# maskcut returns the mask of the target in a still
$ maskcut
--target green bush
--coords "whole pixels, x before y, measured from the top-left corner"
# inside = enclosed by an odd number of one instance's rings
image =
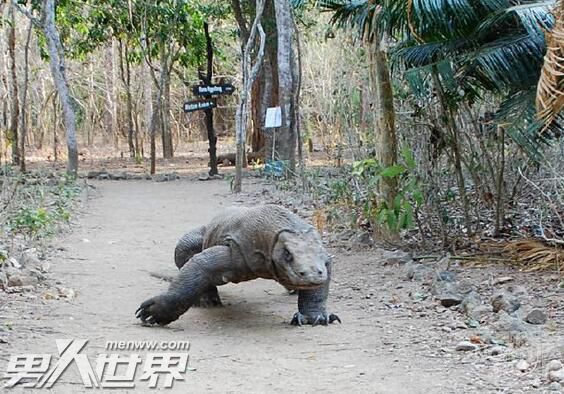
[[[12,232],[19,233],[30,236],[36,235],[44,230],[52,223],[53,219],[52,215],[43,207],[35,208],[24,207],[24,208],[19,209],[9,222],[9,227]]]

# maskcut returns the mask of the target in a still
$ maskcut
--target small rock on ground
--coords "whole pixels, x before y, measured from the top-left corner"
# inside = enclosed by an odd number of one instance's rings
[[[28,275],[21,275],[15,274],[17,275],[11,275],[8,280],[8,287],[25,286],[34,286],[38,284],[38,280],[36,277]]]
[[[474,351],[478,349],[478,345],[468,341],[462,341],[457,344],[455,350],[458,351]]]
[[[534,309],[525,317],[525,321],[531,324],[538,325],[544,324],[548,320],[547,316],[543,311],[538,309]]]
[[[554,382],[564,382],[564,369],[558,369],[560,370],[553,371],[549,371],[548,376],[549,381]]]
[[[561,361],[559,360],[551,360],[547,365],[547,370],[550,371],[555,371],[563,368],[563,365]]]
[[[524,372],[528,370],[530,366],[528,362],[525,360],[518,360],[515,365],[516,369],[522,372]]]
[[[408,253],[401,250],[396,250],[394,251],[386,251],[383,256],[383,260],[384,259],[386,264],[406,264],[412,261],[412,256]]]
[[[504,311],[510,314],[514,312],[520,308],[521,304],[518,298],[508,292],[498,292],[492,296],[491,303],[494,312],[497,313],[501,311]]]

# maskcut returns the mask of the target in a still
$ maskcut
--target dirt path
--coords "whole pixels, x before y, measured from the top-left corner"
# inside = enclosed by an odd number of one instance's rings
[[[329,303],[331,311],[338,312],[344,324],[327,327],[291,327],[288,322],[296,309],[296,299],[274,282],[260,281],[225,286],[220,289],[226,307],[215,309],[192,309],[179,320],[165,328],[141,326],[133,314],[140,302],[164,289],[168,285],[149,275],[149,271],[173,272],[172,252],[176,241],[185,231],[209,220],[223,204],[229,193],[226,181],[200,183],[184,180],[170,183],[136,182],[96,182],[97,196],[89,201],[86,211],[74,232],[59,243],[65,248],[52,261],[52,277],[77,291],[77,297],[71,301],[13,298],[2,312],[13,328],[8,344],[0,345],[2,374],[10,354],[41,353],[57,354],[55,338],[81,338],[89,340],[85,353],[93,360],[104,351],[105,341],[164,341],[187,340],[191,342],[189,367],[193,369],[185,374],[185,381],[177,381],[170,392],[191,392],[268,393],[324,391],[328,392],[419,393],[484,392],[483,388],[470,389],[466,385],[474,380],[471,367],[423,350],[427,327],[422,328],[425,323],[410,315],[392,316],[373,303],[361,303],[339,291],[341,284],[350,279],[352,267],[366,265],[358,256],[336,256],[335,282]],[[84,389],[73,365],[53,388],[55,393],[93,391]],[[374,272],[374,289],[390,280],[384,272]],[[148,391],[147,382],[136,379],[136,392]]]

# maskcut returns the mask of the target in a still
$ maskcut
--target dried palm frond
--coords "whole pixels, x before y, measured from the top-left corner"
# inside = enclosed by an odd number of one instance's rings
[[[522,268],[522,270],[526,272],[544,270],[556,270],[561,271],[564,267],[564,249],[557,247],[549,246],[536,240],[528,239],[508,243],[504,248]]]
[[[545,57],[540,80],[537,89],[537,110],[539,118],[546,124],[545,129],[555,125],[555,123],[562,122],[564,107],[564,0],[559,0],[555,5],[554,10],[555,24],[553,29],[546,34],[547,51]]]

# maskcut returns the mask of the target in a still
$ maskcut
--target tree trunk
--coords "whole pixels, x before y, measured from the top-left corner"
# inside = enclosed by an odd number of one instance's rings
[[[504,185],[505,167],[505,130],[503,127],[499,127],[499,148],[500,156],[498,164],[497,189],[496,202],[496,213],[495,228],[494,232],[496,237],[500,237],[504,222],[504,205],[505,197],[504,199],[505,191]]]
[[[20,161],[19,140],[18,131],[20,104],[19,104],[16,57],[15,50],[16,38],[15,29],[16,25],[15,16],[15,7],[11,2],[8,8],[8,16],[9,20],[7,32],[7,39],[9,59],[9,90],[11,98],[10,119],[10,124],[7,137],[12,149],[12,161],[13,165],[19,165]]]
[[[449,141],[452,151],[451,158],[455,171],[456,178],[462,204],[466,227],[467,227],[467,235],[472,235],[472,224],[469,213],[470,211],[470,205],[466,190],[464,175],[462,169],[462,159],[460,151],[459,135],[459,131],[457,127],[455,118],[451,108],[449,108],[448,103],[446,99],[444,90],[438,73],[435,66],[433,66],[432,75],[435,86],[441,105],[442,116],[445,122],[450,135]]]
[[[118,69],[119,57],[117,54],[118,50],[116,40],[112,38],[111,52],[110,50],[111,62],[111,101],[112,133],[115,149],[119,151],[120,147],[120,138],[121,130],[119,116],[119,91],[118,80],[119,76]]]
[[[58,160],[58,142],[57,131],[58,125],[57,112],[57,108],[56,95],[53,95],[53,149],[53,156],[54,162],[55,164]]]
[[[301,46],[298,28],[296,23],[294,22],[294,33],[296,52],[293,51],[291,59],[293,78],[293,100],[292,104],[293,110],[293,128],[296,134],[298,149],[298,159],[300,176],[304,190],[306,186],[305,169],[305,163],[303,153],[303,144],[300,113],[300,101],[302,78],[301,70],[302,70]]]
[[[173,148],[170,117],[170,63],[171,61],[170,46],[167,42],[163,41],[161,43],[160,59],[161,63],[160,67],[161,77],[161,100],[159,105],[161,113],[160,122],[161,120],[163,158],[170,159],[173,157]]]
[[[261,120],[261,130],[264,136],[264,151],[265,159],[270,160],[274,157],[272,153],[275,151],[273,144],[275,142],[272,132],[266,132],[264,127],[266,111],[268,107],[273,107],[278,106],[279,94],[278,72],[276,59],[277,45],[269,45],[267,37],[267,42],[265,50],[264,71],[263,75],[264,79],[264,83],[261,97],[260,110],[262,115]]]
[[[150,174],[153,175],[156,173],[156,134],[157,130],[160,120],[159,118],[162,113],[161,109],[162,105],[162,92],[164,75],[161,73],[160,83],[157,89],[156,98],[156,102],[153,108],[153,112],[151,118],[149,134],[150,132]]]
[[[137,154],[136,145],[134,142],[134,127],[135,129],[133,118],[133,100],[131,90],[131,71],[129,55],[129,46],[127,41],[123,42],[120,40],[118,41],[120,48],[120,71],[121,77],[126,93],[126,105],[127,127],[127,137],[130,157],[134,158]]]
[[[294,126],[295,125],[293,105],[293,91],[292,52],[293,30],[294,25],[292,11],[288,0],[275,0],[275,9],[278,39],[277,61],[278,67],[280,105],[282,114],[282,125],[276,132],[276,141],[274,157],[279,160],[287,162],[288,167],[286,173],[287,176],[292,176],[295,171],[295,159],[296,137]]]
[[[162,113],[161,118],[162,135],[163,153],[163,158],[170,159],[174,156],[172,136],[171,128],[170,107],[170,73],[166,69],[163,73],[162,101],[161,108]]]
[[[397,140],[395,128],[395,113],[393,99],[394,99],[386,53],[382,50],[380,42],[371,43],[370,60],[372,86],[375,94],[376,106],[376,123],[377,129],[375,133],[375,159],[385,168],[397,164]],[[388,207],[392,207],[394,198],[397,194],[397,179],[388,177],[383,179],[379,186],[379,193],[383,201],[386,201]]]
[[[278,90],[277,49],[277,35],[276,20],[273,0],[266,0],[263,18],[264,22],[263,24],[266,36],[265,53],[264,64],[258,77],[253,85],[251,101],[252,130],[251,141],[251,148],[253,152],[266,151],[271,154],[272,146],[268,147],[267,140],[272,145],[272,140],[265,132],[264,125],[267,107],[278,105]],[[264,153],[267,158],[271,157]]]
[[[78,149],[76,137],[76,119],[68,84],[65,73],[64,55],[59,35],[55,23],[55,0],[43,0],[43,22],[42,27],[47,40],[47,45],[50,57],[50,66],[56,88],[62,105],[64,122],[66,130],[66,138],[68,154],[67,173],[72,176],[76,176],[78,169]]]
[[[29,83],[29,48],[31,39],[31,35],[33,27],[33,22],[30,20],[26,37],[26,41],[24,49],[24,79],[20,115],[20,154],[20,170],[22,173],[26,171],[25,150],[27,131],[27,111],[26,111],[28,87]]]
[[[248,110],[249,98],[253,84],[260,71],[264,57],[265,39],[265,33],[261,24],[261,19],[264,8],[264,0],[256,0],[256,13],[253,25],[250,31],[247,42],[242,44],[242,88],[236,114],[236,141],[237,145],[236,170],[233,191],[237,193],[241,192],[242,188],[242,171],[245,152],[246,130],[248,123]],[[260,39],[259,49],[256,56],[254,65],[252,65],[251,52],[256,44],[254,43],[258,32]]]
[[[209,144],[210,169],[208,174],[211,176],[218,174],[216,144],[217,146],[217,139],[214,128],[213,121],[213,109],[204,110],[205,114],[205,120]],[[200,75],[202,83],[208,85],[212,83],[213,73],[213,49],[212,40],[209,31],[209,27],[207,23],[204,23],[204,31],[206,39],[207,65],[206,75]]]
[[[250,108],[252,125],[250,146],[253,153],[260,151],[264,148],[265,143],[263,131],[264,118],[263,114],[262,97],[265,84],[265,69],[263,66],[261,74],[257,78],[252,88],[251,95],[251,110]]]

